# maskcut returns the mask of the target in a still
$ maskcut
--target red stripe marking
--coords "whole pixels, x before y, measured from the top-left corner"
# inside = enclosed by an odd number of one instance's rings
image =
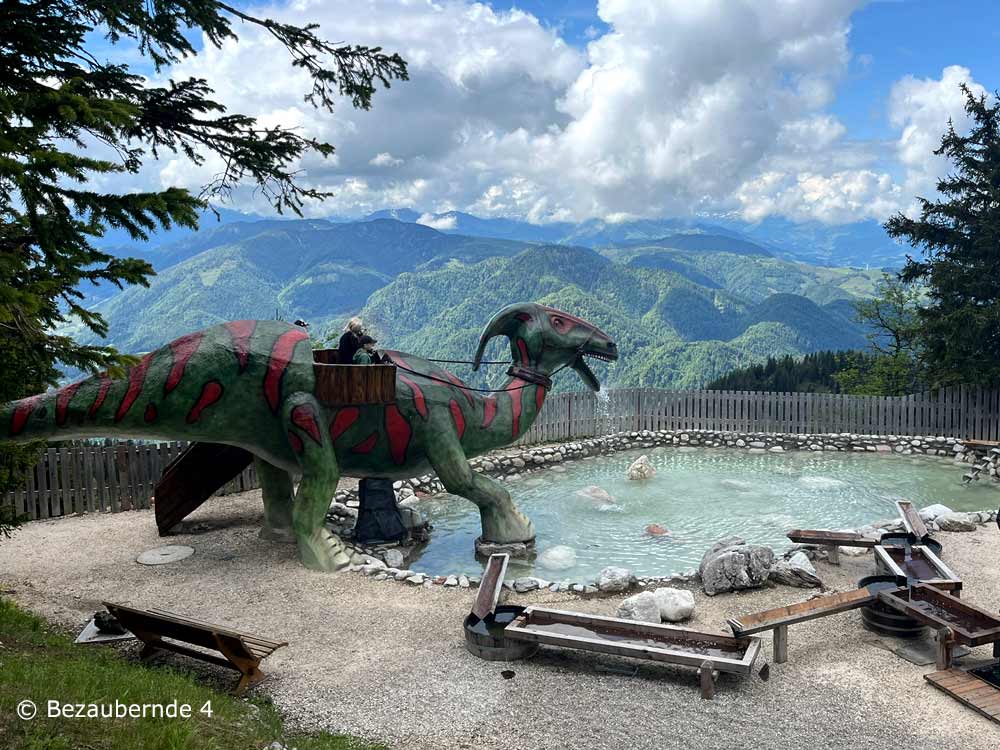
[[[114,381],[106,377],[102,377],[100,381],[98,392],[95,397],[94,401],[88,411],[88,416],[94,418],[97,412],[103,404]]]
[[[128,375],[128,386],[125,395],[120,403],[114,419],[116,423],[123,420],[139,396],[143,386],[153,355],[152,353],[142,358],[138,364],[130,369]]]
[[[239,364],[239,373],[243,373],[246,369],[249,362],[250,346],[250,339],[257,325],[257,321],[253,320],[232,321],[225,325],[232,338],[234,352]]]
[[[531,315],[527,313],[517,313],[515,316],[516,319],[523,322],[530,322],[532,319]]]
[[[198,348],[205,335],[201,331],[183,336],[169,344],[173,358],[173,364],[164,385],[164,395],[169,394],[180,382],[183,376],[186,365],[188,361]]]
[[[427,420],[428,414],[425,397],[419,385],[409,378],[402,374],[398,374],[399,379],[410,388],[413,394],[413,399],[415,407],[420,416]]]
[[[265,398],[272,412],[277,413],[279,405],[280,389],[281,382],[293,355],[295,347],[298,343],[308,339],[308,334],[300,328],[296,327],[296,329],[287,331],[279,336],[273,346],[268,363],[264,383],[264,392]]]
[[[497,411],[497,405],[496,398],[492,395],[484,398],[484,415],[482,427],[484,429],[489,427],[496,415]]]
[[[472,394],[464,382],[448,370],[443,370],[445,377],[459,388],[466,398],[470,405],[474,405],[474,400]]]
[[[302,454],[304,449],[304,445],[300,437],[290,430],[287,433],[288,440],[293,450],[296,454]]]
[[[409,424],[395,404],[386,407],[385,413],[386,429],[390,451],[393,461],[398,465],[405,463],[406,453],[411,439],[412,431]]]
[[[308,434],[311,439],[315,441],[317,445],[321,444],[320,430],[314,413],[311,407],[304,405],[298,405],[291,410],[291,420],[294,425]]]
[[[512,437],[517,438],[519,431],[519,423],[522,412],[522,398],[525,382],[515,377],[507,387],[508,394],[511,400],[512,416]]]
[[[222,397],[224,390],[222,384],[217,381],[213,380],[205,383],[202,388],[201,393],[197,401],[187,414],[186,421],[189,425],[199,421],[204,410],[215,403]]]
[[[32,414],[44,396],[40,394],[31,397],[19,400],[14,410],[11,421],[10,433],[12,437],[20,434],[24,429],[31,414]]]
[[[465,419],[460,406],[455,399],[451,399],[449,403],[449,407],[457,432],[459,440],[461,440],[464,434],[465,428]]]
[[[357,444],[351,449],[353,453],[364,454],[370,453],[374,448],[378,439],[378,431],[372,433],[363,441]]]
[[[151,423],[156,420],[158,416],[158,412],[157,408],[154,403],[149,403],[146,408],[144,415],[144,421],[147,423]]]
[[[360,412],[358,407],[346,407],[339,410],[330,426],[330,436],[332,441],[335,441],[359,418]]]
[[[526,364],[529,362],[529,358],[527,350],[526,343],[522,338],[517,338],[517,345],[520,355],[522,364]]]
[[[60,426],[64,425],[67,421],[70,402],[82,385],[82,381],[67,386],[59,390],[56,399],[56,424]]]
[[[541,386],[536,386],[535,402],[536,404],[536,413],[540,411],[543,405],[546,395],[547,389]]]

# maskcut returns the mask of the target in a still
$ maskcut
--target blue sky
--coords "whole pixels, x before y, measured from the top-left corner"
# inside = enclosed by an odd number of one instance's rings
[[[580,0],[435,0],[375,0],[361,12],[355,0],[279,0],[269,7],[282,21],[319,23],[324,34],[338,40],[379,45],[410,60],[410,81],[376,94],[373,111],[360,113],[341,103],[333,115],[313,112],[301,102],[308,84],[263,32],[239,25],[240,44],[206,52],[168,72],[171,77],[205,76],[228,108],[294,128],[337,146],[336,159],[305,161],[308,178],[336,195],[311,209],[315,215],[351,216],[386,207],[405,207],[428,213],[455,210],[541,222],[716,214],[757,221],[769,216],[843,224],[913,210],[915,195],[928,195],[947,165],[932,155],[949,118],[966,127],[959,82],[981,92],[1000,88],[1000,3],[978,0],[609,0],[602,6]],[[175,157],[146,169],[141,180],[199,187],[219,165],[194,166]],[[267,212],[250,190],[236,194],[237,209]]]

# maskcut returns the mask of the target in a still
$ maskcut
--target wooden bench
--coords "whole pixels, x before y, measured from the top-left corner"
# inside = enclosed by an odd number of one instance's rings
[[[826,548],[829,564],[840,565],[839,546],[848,546],[868,548],[873,548],[878,544],[878,540],[868,539],[856,532],[845,532],[817,529],[794,529],[787,532],[786,537],[796,543],[822,547]]]
[[[235,695],[241,695],[246,689],[263,681],[265,676],[259,669],[260,662],[277,649],[288,644],[238,632],[157,609],[142,610],[104,601],[104,606],[126,628],[145,644],[139,658],[145,660],[151,657],[157,649],[164,649],[232,669],[242,674],[234,690]],[[185,646],[184,643],[220,653],[221,657]]]

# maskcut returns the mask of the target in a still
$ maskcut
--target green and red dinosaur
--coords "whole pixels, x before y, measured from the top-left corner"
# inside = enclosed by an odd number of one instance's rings
[[[395,404],[327,407],[315,395],[314,355],[305,329],[276,321],[235,321],[186,335],[145,356],[120,379],[97,376],[54,391],[5,404],[3,414],[9,440],[111,436],[220,443],[242,447],[254,455],[265,506],[264,537],[294,538],[305,566],[330,571],[348,564],[343,542],[323,525],[340,476],[406,478],[433,470],[448,490],[475,503],[481,512],[483,540],[502,543],[534,540],[533,523],[516,508],[503,484],[471,470],[467,458],[510,444],[528,430],[541,409],[554,372],[569,365],[593,391],[600,383],[583,360],[586,355],[609,361],[617,359],[617,346],[607,335],[582,319],[536,303],[509,305],[494,316],[482,334],[474,361],[477,370],[490,338],[508,336],[513,360],[508,381],[498,392],[482,393],[470,389],[455,375],[422,358],[397,351],[385,352],[396,367]],[[302,476],[293,498],[293,475]]]

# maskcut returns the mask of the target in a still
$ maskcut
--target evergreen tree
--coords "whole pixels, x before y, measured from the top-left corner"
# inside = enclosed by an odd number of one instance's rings
[[[919,197],[920,217],[914,220],[898,213],[884,225],[889,234],[922,249],[923,259],[908,258],[900,278],[905,282],[922,282],[927,288],[927,303],[918,311],[918,339],[930,386],[954,383],[993,384],[1000,382],[1000,101],[976,95],[964,84],[965,108],[974,123],[968,135],[958,135],[951,122],[935,154],[948,156],[954,171],[936,184],[942,198],[932,201]]]
[[[121,62],[101,60],[88,48],[97,32],[113,43],[134,41],[139,52],[158,72],[197,52],[190,39],[200,36],[216,47],[238,38],[232,22],[260,26],[285,46],[292,65],[309,72],[313,84],[304,99],[319,109],[332,112],[336,98],[345,97],[355,107],[368,109],[377,86],[408,78],[405,60],[375,48],[327,42],[316,34],[316,25],[298,26],[256,17],[217,0],[0,0],[0,381],[4,400],[26,395],[56,381],[58,362],[85,370],[117,369],[129,361],[107,346],[83,346],[53,331],[73,316],[98,335],[107,333],[101,315],[82,306],[81,283],[145,284],[153,269],[143,260],[112,257],[92,244],[109,228],[124,230],[136,241],[146,240],[151,231],[176,225],[196,227],[199,212],[211,198],[228,196],[238,185],[253,185],[280,211],[299,212],[305,200],[322,199],[327,193],[300,183],[295,164],[310,152],[329,157],[334,147],[280,126],[264,126],[248,115],[226,112],[204,80],[191,78],[154,86]],[[146,160],[175,152],[199,165],[211,156],[220,157],[226,167],[197,196],[182,188],[120,194],[94,188],[92,179],[99,175],[137,173]],[[0,484],[22,462],[9,450],[0,451]]]

